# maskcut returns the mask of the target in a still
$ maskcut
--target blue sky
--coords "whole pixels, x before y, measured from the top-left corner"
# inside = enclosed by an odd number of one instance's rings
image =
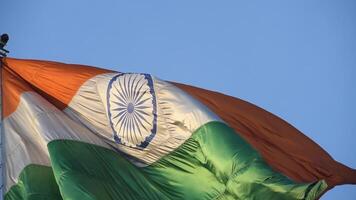
[[[1,11],[0,32],[8,32],[11,38],[8,47],[12,57],[52,60],[91,65],[127,72],[145,72],[153,74],[163,79],[186,83],[221,92],[247,100],[268,110],[291,123],[323,147],[337,160],[349,166],[356,168],[356,28],[356,1],[348,0],[250,1],[117,1],[96,1],[72,0],[51,1],[39,0],[35,1],[1,0]],[[356,186],[339,186],[327,193],[321,200],[331,200],[338,199],[349,200],[356,199]]]

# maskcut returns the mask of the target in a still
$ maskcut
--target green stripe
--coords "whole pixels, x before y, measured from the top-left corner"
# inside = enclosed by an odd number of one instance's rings
[[[132,199],[164,199],[158,188],[153,185],[149,181],[140,170],[117,153],[108,149],[98,146],[75,141],[63,140],[56,140],[48,144],[48,148],[50,153],[54,173],[64,199],[71,199],[75,200],[80,199],[116,200],[123,199],[127,200]]]
[[[144,173],[148,174],[151,180],[160,186],[160,188],[171,194],[171,199],[259,199],[267,200],[284,199],[315,199],[327,186],[324,181],[308,184],[297,184],[281,174],[274,171],[266,164],[255,150],[228,126],[219,122],[210,122],[197,130],[187,142],[174,152],[163,158],[158,162],[144,169]]]
[[[10,190],[6,193],[5,198],[7,200],[62,200],[59,190],[54,178],[53,172],[51,167],[36,165],[31,164],[25,167],[19,176],[18,183],[10,188]]]
[[[265,163],[257,152],[230,128],[221,122],[210,122],[197,130],[186,142],[173,152],[167,155],[148,167],[140,168],[135,166],[117,152],[98,146],[76,141],[58,140],[50,142],[48,146],[55,177],[60,189],[63,199],[87,199],[110,200],[149,199],[170,200],[187,199],[191,200],[198,199],[261,199],[265,200],[302,199],[316,199],[325,189],[327,184],[323,181],[307,184],[297,184],[286,177],[274,171]]]

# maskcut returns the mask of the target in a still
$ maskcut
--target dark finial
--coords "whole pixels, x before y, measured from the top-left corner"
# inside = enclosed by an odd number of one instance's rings
[[[2,34],[0,37],[0,56],[5,57],[6,57],[6,54],[10,52],[4,48],[9,40],[9,38],[8,34],[4,33],[6,34]]]

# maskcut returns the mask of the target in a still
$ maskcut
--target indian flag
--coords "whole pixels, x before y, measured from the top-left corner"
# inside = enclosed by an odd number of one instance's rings
[[[236,98],[194,87],[162,80],[149,74],[139,73],[123,73],[81,65],[65,64],[56,62],[3,58],[2,63],[2,126],[3,192],[6,200],[18,200],[61,199],[72,200],[85,199],[92,200],[151,200],[156,199],[160,200],[261,199],[265,200],[286,199],[316,199],[322,194],[336,185],[356,182],[356,172],[334,160],[316,144],[290,125],[272,114],[254,105]]]

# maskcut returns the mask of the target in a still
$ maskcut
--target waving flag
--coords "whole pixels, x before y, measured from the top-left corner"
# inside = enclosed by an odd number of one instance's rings
[[[121,199],[165,199],[169,200],[188,199],[316,199],[324,192],[339,184],[356,183],[356,172],[334,160],[316,144],[286,122],[256,106],[238,99],[218,93],[186,85],[164,81],[149,74],[116,72],[87,66],[66,64],[54,62],[4,58],[2,68],[3,134],[4,186],[5,199],[96,199],[100,200]]]

